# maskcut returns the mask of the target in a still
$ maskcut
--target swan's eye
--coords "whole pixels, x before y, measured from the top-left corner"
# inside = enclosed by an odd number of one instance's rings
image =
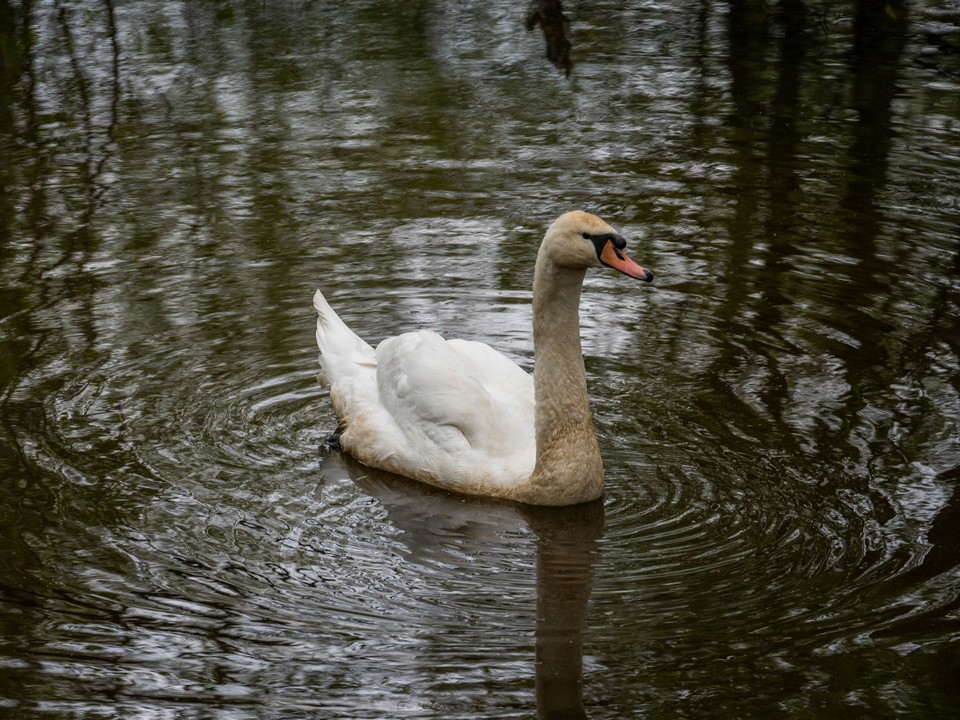
[[[581,234],[584,239],[590,240],[592,239],[590,234],[585,232]]]

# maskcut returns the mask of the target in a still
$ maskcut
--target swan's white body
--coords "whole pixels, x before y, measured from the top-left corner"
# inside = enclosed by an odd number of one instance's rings
[[[624,240],[599,218],[584,212],[563,214],[549,229],[538,254],[534,283],[535,377],[529,375],[502,354],[483,343],[445,338],[425,329],[388,338],[373,349],[342,322],[318,290],[314,297],[322,383],[330,388],[332,404],[340,422],[340,446],[365,464],[459,492],[491,496],[544,505],[565,505],[597,499],[602,493],[603,471],[588,403],[579,335],[578,305],[585,268],[605,263],[635,278],[650,280],[653,276],[624,255]]]
[[[451,489],[470,492],[472,487],[489,484],[507,487],[532,474],[535,460],[533,378],[496,350],[482,343],[456,339],[446,340],[433,331],[421,330],[387,338],[374,349],[343,325],[318,291],[313,300],[319,316],[318,343],[323,350],[321,382],[331,388],[331,397],[342,427],[341,446],[366,464],[437,484],[432,478],[447,478]],[[350,337],[349,355],[338,351]]]

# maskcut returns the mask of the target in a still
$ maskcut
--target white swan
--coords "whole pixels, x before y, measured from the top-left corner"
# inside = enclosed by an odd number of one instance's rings
[[[600,218],[579,210],[562,215],[548,229],[538,252],[533,281],[533,327],[535,366],[533,378],[496,350],[476,341],[446,340],[434,332],[422,330],[384,339],[375,350],[347,327],[317,290],[313,302],[318,314],[316,337],[320,351],[321,383],[329,387],[332,404],[339,420],[339,446],[363,463],[455,491],[541,505],[569,505],[594,500],[602,495],[603,468],[590,411],[579,333],[579,300],[586,269],[604,264],[636,279],[652,281],[652,274],[625,255],[625,240]]]

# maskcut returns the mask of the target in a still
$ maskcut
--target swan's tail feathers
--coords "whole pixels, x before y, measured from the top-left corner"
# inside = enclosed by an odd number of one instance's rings
[[[313,304],[318,314],[316,330],[316,339],[320,353],[319,360],[321,371],[319,378],[323,385],[330,386],[337,380],[360,372],[362,368],[376,367],[376,357],[375,350],[352,331],[347,326],[329,305],[321,292],[317,290],[313,298]]]

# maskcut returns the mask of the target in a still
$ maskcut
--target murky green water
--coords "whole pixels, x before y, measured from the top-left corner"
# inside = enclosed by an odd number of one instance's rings
[[[960,662],[960,20],[954,3],[781,3],[569,2],[573,67],[568,79],[544,58],[544,36],[524,30],[525,2],[0,2],[0,548],[0,716],[16,718],[418,718],[637,717],[943,718],[956,713]],[[586,365],[608,477],[604,501],[579,509],[539,511],[449,496],[360,467],[321,447],[335,420],[317,384],[311,294],[317,286],[368,341],[420,326],[489,343],[531,367],[529,288],[538,238],[556,214],[577,207],[598,212],[630,238],[634,257],[657,274],[651,287],[603,274],[588,278],[582,315]]]

